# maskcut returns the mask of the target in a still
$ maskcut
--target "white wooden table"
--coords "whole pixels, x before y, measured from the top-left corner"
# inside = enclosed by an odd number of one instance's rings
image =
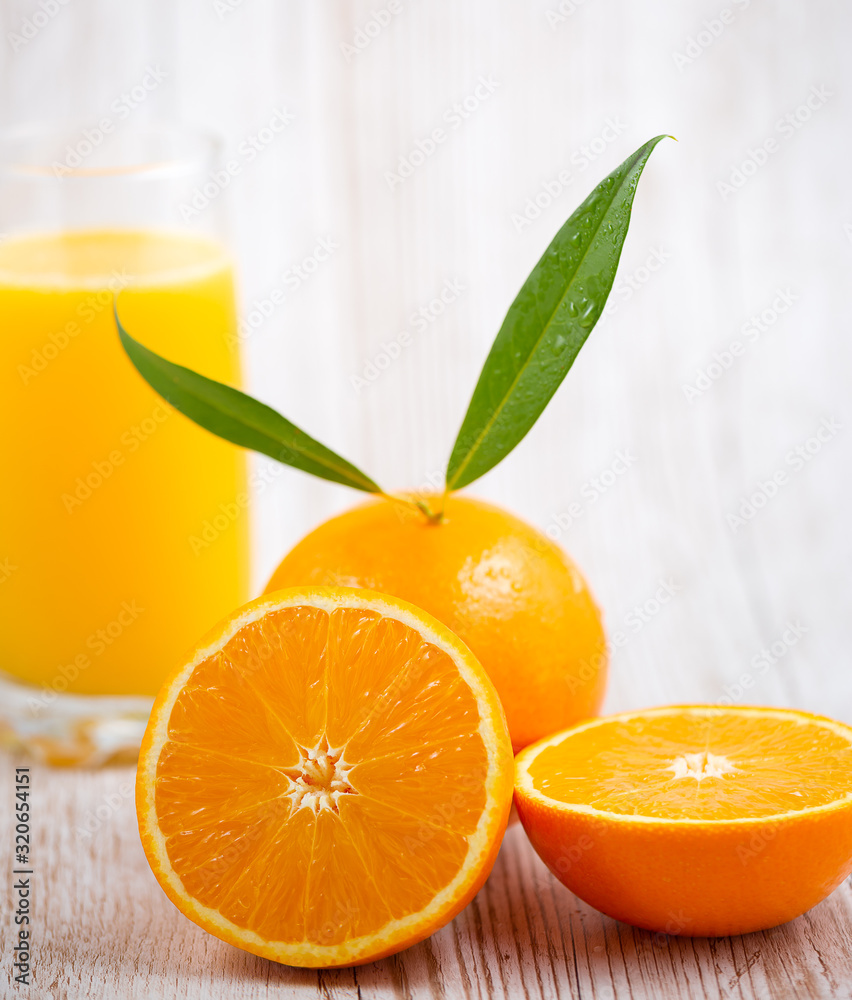
[[[467,910],[430,939],[394,957],[354,969],[321,972],[295,969],[249,955],[208,935],[184,917],[162,893],[147,865],[137,835],[132,796],[133,768],[66,774],[38,767],[32,773],[35,842],[32,856],[34,872],[33,985],[17,994],[10,980],[11,908],[4,905],[0,996],[44,1000],[252,1000],[283,997],[347,1000],[446,998],[450,1000],[586,998],[590,1000],[720,1000],[848,998],[852,993],[852,892],[848,883],[811,912],[781,928],[736,938],[688,939],[650,933],[615,922],[582,903],[552,877],[533,852],[519,823],[510,827],[493,873]],[[0,802],[11,801],[11,759],[0,761]],[[8,832],[1,830],[3,872],[12,870]]]
[[[135,114],[176,114],[223,131],[233,151],[281,108],[296,117],[229,189],[245,314],[314,254],[319,239],[335,247],[245,343],[250,389],[392,489],[418,486],[441,472],[489,344],[516,290],[560,223],[601,177],[652,134],[672,132],[680,142],[660,144],[642,179],[612,307],[538,425],[511,457],[474,489],[544,528],[563,525],[558,537],[585,570],[612,630],[628,637],[614,656],[607,710],[683,701],[743,701],[797,706],[852,722],[849,499],[852,494],[852,298],[852,213],[849,43],[852,9],[840,0],[704,2],[605,0],[400,0],[380,31],[369,20],[388,0],[149,0],[133,4],[72,0],[16,52],[7,40],[37,8],[35,0],[0,3],[0,124],[64,115],[88,124],[155,65],[166,75]],[[89,842],[73,830],[130,775],[39,772],[39,986],[61,997],[425,996],[744,997],[852,996],[849,887],[789,927],[739,940],[665,942],[602,919],[553,883],[514,828],[487,888],[453,925],[403,956],[353,972],[299,973],[239,954],[201,933],[172,909],[145,869],[128,800]],[[256,496],[257,590],[288,548],[311,526],[357,499],[346,491],[285,470]],[[730,521],[779,470],[789,480],[742,526]],[[390,175],[439,127],[447,137],[399,184]],[[448,281],[460,289],[441,315],[415,322]],[[795,459],[825,420],[837,430],[799,468]],[[369,378],[402,330],[412,341],[379,377]],[[466,118],[453,111],[478,89],[481,96]],[[669,602],[654,603],[663,580],[676,592]],[[612,472],[619,455],[632,457],[623,475]],[[733,340],[743,352],[726,364]]]

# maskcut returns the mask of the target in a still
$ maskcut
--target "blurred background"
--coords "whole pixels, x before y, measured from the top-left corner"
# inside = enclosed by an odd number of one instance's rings
[[[852,721],[852,617],[848,611],[852,356],[849,337],[852,194],[849,181],[852,8],[840,2],[557,0],[432,0],[334,0],[311,4],[282,0],[138,0],[1,0],[0,125],[61,119],[94,126],[106,115],[136,122],[176,119],[220,132],[237,170],[225,184],[215,177],[198,201],[227,199],[240,282],[240,311],[247,389],[394,490],[438,483],[487,350],[519,286],[563,221],[598,181],[646,139],[664,131],[679,139],[659,145],[643,177],[611,304],[545,415],[514,453],[470,491],[513,509],[566,547],[588,576],[615,642],[608,709],[684,701],[794,705]],[[305,532],[360,496],[255,458],[255,593],[285,552]]]

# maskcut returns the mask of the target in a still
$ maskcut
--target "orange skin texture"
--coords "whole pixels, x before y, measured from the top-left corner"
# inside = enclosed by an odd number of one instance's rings
[[[464,495],[450,494],[444,502],[440,495],[424,497],[433,511],[444,510],[441,523],[431,523],[419,510],[387,498],[373,499],[325,522],[299,542],[282,561],[267,584],[266,592],[288,587],[307,585],[358,587],[390,594],[426,610],[458,635],[485,668],[501,697],[515,751],[545,736],[598,713],[604,695],[607,676],[607,652],[601,615],[580,572],[564,551],[543,534],[502,508]]]
[[[796,918],[829,895],[852,873],[852,806],[839,807],[814,815],[789,815],[780,820],[745,820],[725,825],[611,822],[588,814],[547,808],[516,795],[516,810],[534,848],[556,878],[587,903],[611,917],[645,929],[673,935],[698,936],[728,936],[763,930]]]

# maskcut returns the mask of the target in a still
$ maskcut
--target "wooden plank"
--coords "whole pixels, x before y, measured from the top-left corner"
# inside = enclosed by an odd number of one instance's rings
[[[258,1000],[273,997],[389,1000],[431,998],[558,1000],[583,996],[604,1000],[646,1000],[669,997],[686,1000],[752,1000],[756,998],[845,998],[852,989],[852,888],[849,883],[805,916],[767,932],[726,939],[689,939],[645,932],[606,918],[579,900],[554,879],[533,852],[519,824],[511,826],[492,875],[468,909],[430,939],[394,957],[358,968],[320,972],[294,969],[251,956],[206,934],[176,910],[153,879],[138,841],[132,796],[133,768],[120,768],[94,772],[59,771],[37,766],[32,771],[34,832],[34,986],[27,996],[55,1000],[109,998]],[[3,996],[16,996],[11,977],[12,907],[3,907]],[[4,812],[0,833],[4,871],[11,871],[11,825]],[[10,802],[14,760],[5,757],[0,775],[0,798]]]

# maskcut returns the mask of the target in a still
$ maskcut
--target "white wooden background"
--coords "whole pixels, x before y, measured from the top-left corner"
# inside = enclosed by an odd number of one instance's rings
[[[222,131],[234,151],[280,108],[296,118],[229,187],[245,314],[324,238],[338,247],[245,343],[249,389],[392,488],[417,487],[441,471],[490,342],[517,288],[561,222],[600,178],[650,135],[670,131],[679,141],[658,147],[641,182],[622,266],[623,290],[536,428],[506,462],[472,489],[547,529],[576,502],[582,512],[559,537],[590,578],[612,632],[623,631],[627,642],[614,654],[608,708],[723,699],[798,706],[852,722],[852,617],[848,612],[852,435],[849,273],[852,262],[852,189],[849,184],[852,7],[838,0],[680,0],[463,0],[399,0],[388,24],[355,53],[343,51],[388,0],[157,0],[66,0],[33,39],[14,51],[7,38],[40,8],[36,0],[0,0],[0,125],[62,116],[93,122],[153,64],[169,74],[135,115],[176,116]],[[128,774],[74,775],[39,771],[43,837],[40,964],[51,973],[29,996],[356,996],[447,996],[526,995],[599,997],[852,995],[849,886],[811,915],[779,931],[733,942],[662,942],[602,919],[551,883],[515,828],[485,894],[434,943],[357,974],[299,974],[241,956],[180,920],[144,870],[128,803],[113,812],[91,842],[74,837],[68,824],[96,808]],[[285,550],[313,525],[359,498],[288,469],[257,497],[257,590]],[[780,469],[789,482],[745,525],[733,531],[726,517]],[[442,124],[448,139],[393,191],[386,174]],[[700,397],[688,401],[684,388],[737,338],[746,349]],[[389,367],[359,392],[351,383],[405,329],[414,340]],[[450,281],[464,286],[456,301],[421,332],[409,320]],[[778,144],[740,188],[723,198],[718,187],[770,137]],[[512,220],[565,169],[572,178],[528,226]],[[753,343],[740,331],[752,316],[772,307],[780,289],[792,302]],[[839,429],[798,472],[787,455],[812,437],[823,420]],[[483,79],[493,92],[455,129],[443,117]],[[592,502],[589,487],[622,453],[632,457],[630,468]],[[664,606],[652,602],[662,580],[677,592]],[[813,95],[796,128],[782,124]],[[775,662],[753,660],[776,642]],[[584,164],[583,146],[603,152]]]

